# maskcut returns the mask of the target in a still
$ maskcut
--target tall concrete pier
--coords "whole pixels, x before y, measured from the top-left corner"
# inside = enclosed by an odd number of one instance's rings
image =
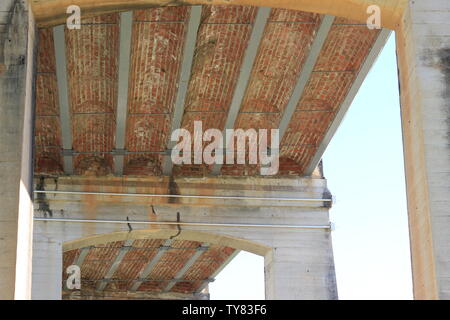
[[[0,299],[29,299],[31,287],[31,267],[33,222],[32,187],[32,162],[33,128],[35,65],[35,32],[34,19],[26,1],[7,1],[2,3],[0,8],[7,13],[1,16],[4,23],[0,41],[1,54],[0,69],[0,140],[0,175],[2,179],[0,190],[2,205],[0,212],[0,253],[1,257],[0,268]]]
[[[446,1],[409,1],[400,24],[397,39],[398,46],[402,115],[407,192],[412,258],[414,293],[417,299],[450,299],[450,293],[450,265],[449,252],[450,235],[448,231],[450,227],[450,199],[448,195],[450,184],[450,82],[449,74],[450,66],[450,30],[449,26],[450,4]]]
[[[278,0],[186,0],[183,6],[164,7],[165,0],[127,1],[80,0],[69,1],[41,0],[3,0],[0,5],[0,190],[0,299],[208,299],[208,285],[239,252],[245,250],[264,257],[266,299],[338,299],[328,212],[333,202],[319,161],[391,32],[396,32],[414,289],[416,299],[450,299],[450,119],[450,2],[442,0],[415,1],[399,0],[310,0],[300,1]],[[246,163],[208,162],[205,151],[212,136],[219,137],[229,129],[242,129],[250,145],[231,153],[246,159]],[[185,163],[174,163],[175,142],[171,138],[174,131],[193,137]],[[268,163],[250,163],[252,142],[260,147],[257,158],[261,160],[267,148],[277,158],[270,163],[276,170],[266,176]],[[81,288],[67,288],[68,267],[79,267]],[[369,5],[379,9],[381,25],[376,28],[367,25]],[[263,143],[263,130],[278,130],[279,144]],[[225,154],[229,145],[222,143],[213,156]],[[67,26],[67,18],[74,23],[79,9],[79,25]],[[195,132],[195,123],[201,123],[203,132]]]

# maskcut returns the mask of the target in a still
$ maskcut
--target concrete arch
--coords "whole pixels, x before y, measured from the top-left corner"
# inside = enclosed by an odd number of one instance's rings
[[[400,25],[401,20],[407,4],[407,0],[323,0],[319,1],[315,0],[57,0],[35,0],[31,1],[33,13],[39,26],[50,26],[64,23],[68,16],[66,12],[67,8],[71,5],[77,5],[81,8],[83,16],[89,16],[121,11],[161,6],[192,5],[248,5],[290,9],[331,15],[365,22],[368,17],[367,8],[372,5],[377,5],[380,7],[382,16],[381,22],[383,27],[396,30]]]
[[[147,229],[143,230],[134,230],[130,232],[126,231],[122,232],[115,232],[90,236],[76,240],[68,241],[63,244],[63,251],[67,251],[106,243],[110,242],[130,240],[151,239],[167,239],[177,234],[175,240],[181,240],[205,242],[217,245],[230,247],[236,249],[250,252],[264,257],[271,249],[270,247],[251,241],[228,236],[204,232],[188,230],[183,230],[178,235],[178,231],[171,229]]]

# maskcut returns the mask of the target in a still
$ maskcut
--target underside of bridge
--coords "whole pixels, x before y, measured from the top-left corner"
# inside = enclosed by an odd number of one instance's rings
[[[449,47],[448,20],[449,5],[447,1],[365,0],[229,0],[188,0],[168,3],[158,0],[1,0],[0,7],[0,175],[2,179],[0,217],[0,299],[208,299],[208,285],[241,250],[264,256],[266,297],[270,299],[337,299],[329,214],[332,198],[321,169],[321,158],[357,92],[390,34],[390,30],[366,25],[369,4],[380,8],[382,27],[396,30],[401,92],[403,134],[415,295],[419,298],[449,298],[448,266],[449,212],[450,151],[448,147]],[[268,145],[250,139],[244,149],[228,151],[229,141],[219,143],[211,155],[224,161],[208,162],[202,150],[209,148],[208,131],[226,135],[227,130],[269,131]],[[193,135],[184,163],[173,163],[178,146],[172,134],[179,131]],[[262,161],[250,162],[257,142],[264,153],[279,156],[272,171]],[[80,5],[81,28],[66,25],[68,5]],[[80,268],[81,289],[67,287],[73,266]],[[229,155],[243,156],[245,164],[227,160]],[[278,128],[278,138],[270,132]]]
[[[172,165],[165,163],[173,147],[169,140],[173,129],[184,128],[193,133],[194,121],[202,121],[203,129],[280,129],[280,169],[277,175],[311,175],[338,124],[386,39],[386,32],[368,29],[365,23],[300,11],[239,6],[208,6],[196,7],[182,6],[149,9],[82,19],[81,30],[69,30],[62,27],[40,29],[37,68],[35,162],[35,175],[145,175],[203,176],[212,175],[251,176],[259,174],[257,165]]]
[[[371,66],[383,46],[389,32],[376,29],[371,30],[363,23],[342,18],[293,10],[245,6],[204,5],[154,8],[82,18],[80,30],[71,30],[62,26],[38,29],[39,38],[36,81],[35,177],[55,178],[69,175],[99,177],[112,175],[121,176],[225,177],[230,176],[250,177],[261,175],[257,164],[192,164],[172,165],[170,155],[174,145],[170,140],[171,133],[178,128],[186,129],[194,135],[194,121],[202,121],[202,130],[251,129],[280,129],[279,169],[275,176],[309,176],[313,174],[327,145]],[[66,268],[73,264],[81,266],[82,292],[64,289],[63,298],[154,298],[158,297],[187,298],[202,297],[202,290],[237,252],[234,248],[204,244],[200,242],[152,239],[114,242],[64,252],[63,281],[67,278]],[[39,190],[46,186],[38,183]]]

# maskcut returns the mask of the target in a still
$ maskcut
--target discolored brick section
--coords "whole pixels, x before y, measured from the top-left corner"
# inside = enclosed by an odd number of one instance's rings
[[[193,134],[194,126],[194,121],[203,121],[203,131],[212,128],[223,131],[245,53],[252,30],[257,11],[256,7],[236,6],[204,6],[202,10],[202,21],[199,28],[194,59],[182,123],[182,127]],[[173,171],[174,175],[200,176],[208,174],[210,167],[204,164],[200,165],[175,165]]]
[[[281,142],[280,155],[293,160],[299,164],[298,170],[286,170],[281,166],[280,174],[302,174],[311,160],[335,117],[338,110],[348,93],[358,73],[377,38],[380,30],[371,30],[365,25],[342,18],[336,18],[320,54],[312,75],[307,84],[286,132]]]
[[[120,249],[125,244],[121,241],[110,243],[101,245],[91,248],[85,258],[83,263],[80,267],[82,276],[82,285],[93,289],[97,286],[99,281],[103,279],[106,275],[112,263],[116,257],[119,253]]]
[[[306,168],[306,164],[297,161],[293,159],[292,154],[293,153],[289,153],[290,149],[285,147],[281,148],[279,158],[279,168],[278,175],[283,176],[294,175],[298,175],[299,172],[303,172]],[[316,148],[308,147],[300,147],[296,155],[301,154],[307,156],[311,153],[314,154]]]
[[[161,165],[171,124],[178,84],[190,7],[168,7],[154,9],[135,11],[133,16],[131,60],[126,138],[126,148],[130,153],[125,158],[124,174],[161,175]]]
[[[135,281],[139,280],[142,271],[157,253],[166,240],[158,239],[143,239],[134,241],[122,260],[117,269],[105,288],[104,292],[129,292]],[[199,242],[174,240],[170,248],[165,253],[139,288],[138,292],[160,293],[185,265],[188,260],[195,254],[197,249],[202,244]],[[212,245],[204,251],[184,275],[169,292],[180,293],[195,293],[203,283],[213,275],[236,250],[232,248]],[[81,266],[81,292],[95,290],[99,282],[105,277],[123,246],[123,240],[99,245],[90,248]],[[63,256],[63,299],[70,298],[71,291],[64,286],[68,276],[64,271],[77,261],[82,249],[77,249],[64,252]]]
[[[263,129],[269,130],[278,128],[284,111],[292,94],[305,61],[309,53],[311,45],[322,20],[322,16],[318,14],[280,9],[272,9],[253,68],[249,84],[235,124],[235,128],[248,129],[252,128],[256,130]],[[222,168],[222,174],[228,175],[259,174],[259,165],[235,165],[225,164]]]
[[[55,61],[55,52],[52,29],[42,29],[38,31],[39,44],[37,56],[36,85],[36,108],[35,131],[35,164],[34,169],[42,175],[54,175],[62,174],[64,171],[61,153],[62,146],[61,135],[61,128],[59,114],[59,107]]]
[[[140,291],[150,290],[161,291],[166,287],[170,280],[174,278],[179,270],[183,267],[192,255],[196,253],[196,248],[202,244],[194,241],[175,241],[162,257],[160,261],[156,264],[153,270],[138,289]]]
[[[74,157],[74,174],[99,175],[105,175],[113,171],[113,159],[110,153],[113,149],[115,144],[115,122],[117,102],[118,59],[119,45],[119,28],[120,18],[119,14],[111,14],[83,20],[80,30],[65,30],[69,97],[72,126],[72,142],[73,148],[76,153]]]
[[[237,122],[242,121],[239,117],[245,117],[246,113],[272,113],[276,116],[283,112],[291,95],[303,65],[309,53],[310,47],[321,21],[321,16],[317,14],[300,12],[294,15],[287,10],[273,9],[269,18],[252,71],[251,77]]]

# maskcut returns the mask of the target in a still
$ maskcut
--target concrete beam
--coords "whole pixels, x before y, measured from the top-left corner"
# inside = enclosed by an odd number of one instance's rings
[[[305,62],[287,106],[283,114],[279,127],[279,136],[281,141],[286,131],[300,99],[302,96],[307,83],[309,80],[319,57],[320,53],[335,19],[335,17],[329,16],[325,16],[322,21],[314,40],[311,46],[309,54]]]
[[[132,24],[133,12],[121,12],[120,27],[120,50],[119,63],[118,86],[118,96],[117,113],[115,147],[117,151],[124,150],[126,137],[126,124],[128,100],[128,92],[131,48]],[[115,174],[119,176],[123,175],[124,161],[124,153],[114,155],[114,162]]]
[[[164,289],[163,292],[168,292],[175,286],[178,281],[182,280],[186,273],[195,263],[198,259],[204,252],[208,250],[209,246],[209,243],[204,243],[198,247],[195,252],[182,268],[176,275],[174,279],[170,281]]]
[[[0,187],[0,199],[2,204],[0,210],[0,299],[31,299],[31,282],[33,213],[32,192],[33,161],[32,156],[34,109],[34,91],[36,47],[36,31],[33,17],[26,1],[15,1],[10,13],[10,18],[6,27],[8,41],[0,42],[0,64],[1,68],[0,75],[0,176],[2,180]]]
[[[62,209],[66,212],[69,208],[60,207],[64,204],[85,202],[87,196],[98,204],[103,203],[111,203],[111,195],[116,194],[113,204],[128,204],[129,208],[145,204],[147,209],[149,201],[148,194],[137,194],[135,188],[158,188],[151,196],[153,205],[160,205],[173,204],[193,207],[198,206],[211,206],[260,207],[271,207],[298,208],[302,207],[319,208],[329,207],[329,199],[324,199],[324,193],[329,193],[326,187],[326,181],[322,179],[313,179],[293,177],[289,178],[241,178],[237,177],[185,178],[176,178],[172,180],[168,177],[149,177],[143,178],[125,177],[60,177],[56,184],[53,178],[45,178],[46,192],[53,194],[46,199],[56,206],[49,208],[57,212]],[[165,196],[172,182],[179,187],[179,195],[172,197]],[[104,186],[115,186],[117,193],[103,193],[95,191],[104,190]],[[112,216],[106,219],[124,220],[125,215]],[[37,211],[36,217],[41,217],[45,213]],[[89,185],[91,192],[84,192]]]
[[[127,240],[122,247],[119,252],[106,274],[103,280],[99,282],[96,288],[99,291],[103,291],[107,285],[109,280],[113,277],[116,271],[119,267],[123,259],[127,253],[130,248],[131,248],[134,241],[135,240]]]
[[[382,50],[390,35],[391,31],[387,29],[382,29],[364,62],[347,95],[340,107],[335,117],[318,147],[314,156],[305,170],[304,175],[308,176],[312,175],[315,169],[319,163],[325,151],[342,122],[357,93],[362,85],[364,80],[368,74]]]
[[[80,269],[86,257],[89,252],[89,250],[93,247],[84,247],[86,248],[82,248],[79,255],[74,263],[74,265],[76,265],[80,267]]]
[[[254,62],[257,55],[260,43],[263,37],[266,24],[270,15],[271,9],[266,7],[259,7],[257,15],[252,30],[252,32],[245,55],[243,60],[235,90],[229,110],[224,130],[224,138],[226,129],[233,129],[236,120],[245,95],[250,78]],[[212,171],[212,175],[220,175],[222,166],[221,164],[214,164]]]
[[[61,25],[53,28],[53,29],[56,63],[56,71],[59,102],[63,151],[64,165],[64,172],[69,175],[73,174],[72,139],[70,109],[68,90],[67,65],[65,38],[64,30],[65,26]]]
[[[192,6],[190,12],[190,17],[186,37],[186,42],[184,46],[183,58],[181,66],[180,78],[173,114],[171,126],[168,136],[167,149],[167,153],[163,160],[163,174],[170,176],[172,173],[173,165],[170,152],[176,144],[176,142],[171,141],[171,135],[174,130],[180,128],[184,111],[185,100],[187,95],[187,91],[191,73],[192,67],[196,44],[198,30],[201,22],[201,14],[202,10],[201,6]]]
[[[153,257],[141,272],[139,275],[139,279],[133,282],[133,284],[130,290],[130,291],[134,292],[137,291],[140,286],[145,280],[152,271],[157,263],[160,261],[161,257],[165,254],[167,250],[169,250],[171,245],[173,241],[171,240],[166,240],[162,246],[158,249],[158,253]]]

